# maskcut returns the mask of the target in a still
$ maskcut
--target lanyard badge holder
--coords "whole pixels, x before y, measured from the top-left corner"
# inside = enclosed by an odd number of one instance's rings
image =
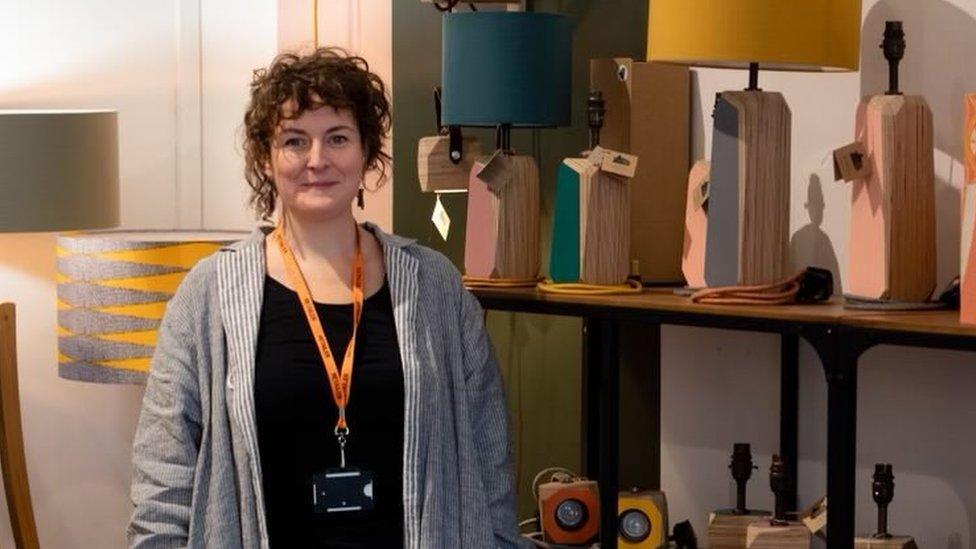
[[[346,466],[345,448],[351,431],[346,420],[346,409],[350,395],[356,340],[364,303],[363,282],[363,262],[358,226],[356,230],[356,253],[352,279],[354,312],[352,336],[344,354],[341,372],[337,366],[315,308],[308,286],[294,257],[284,240],[283,226],[275,228],[273,236],[278,245],[291,281],[299,296],[301,304],[321,357],[338,411],[338,419],[334,430],[340,454],[340,466],[314,474],[312,478],[312,502],[316,513],[337,513],[373,510],[375,504],[373,491],[374,475],[369,471]]]

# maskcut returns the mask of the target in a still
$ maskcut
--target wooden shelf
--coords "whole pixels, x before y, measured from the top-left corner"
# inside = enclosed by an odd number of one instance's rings
[[[846,325],[855,327],[889,331],[908,332],[919,334],[933,334],[972,337],[976,339],[976,325],[959,323],[959,310],[939,310],[937,311],[891,311],[866,313],[862,311],[855,313],[850,311],[842,317],[841,322]]]
[[[718,305],[693,303],[689,297],[675,294],[675,288],[649,288],[638,294],[590,296],[546,293],[533,288],[497,289],[479,289],[471,290],[490,309],[516,310],[529,312],[533,309],[557,306],[573,312],[551,311],[556,314],[584,315],[589,312],[605,309],[668,313],[682,313],[686,314],[816,323],[836,323],[845,313],[842,303],[836,299],[826,303],[801,305],[771,306]]]
[[[831,504],[828,510],[829,529],[827,543],[828,549],[852,547],[855,530],[857,435],[857,372],[859,357],[869,348],[881,344],[976,351],[976,326],[959,323],[959,311],[870,311],[845,308],[839,298],[820,304],[773,306],[715,305],[693,303],[688,296],[676,295],[673,288],[646,288],[641,294],[589,296],[544,293],[533,289],[473,289],[485,309],[582,317],[585,321],[584,340],[584,371],[591,372],[584,386],[587,415],[585,431],[597,431],[586,439],[599,443],[586,454],[596,459],[597,467],[588,466],[591,478],[599,478],[601,493],[615,494],[618,487],[619,438],[618,428],[619,374],[618,334],[620,322],[631,321],[660,325],[672,324],[777,333],[781,338],[780,453],[798,463],[798,339],[802,337],[812,345],[824,368],[828,394],[827,425],[827,494]],[[615,548],[616,497],[600,497],[608,535],[602,537],[603,547]],[[660,359],[660,332],[647,342],[648,368],[656,369]],[[659,403],[659,384],[640,388]],[[795,506],[795,485],[791,494]]]

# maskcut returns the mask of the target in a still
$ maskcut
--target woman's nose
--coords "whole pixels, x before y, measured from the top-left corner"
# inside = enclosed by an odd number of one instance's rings
[[[323,142],[315,138],[312,142],[308,152],[307,165],[308,169],[318,169],[326,166],[330,162],[328,149]]]

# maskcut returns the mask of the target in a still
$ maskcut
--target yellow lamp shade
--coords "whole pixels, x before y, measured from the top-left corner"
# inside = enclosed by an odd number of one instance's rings
[[[859,53],[861,10],[861,0],[649,0],[648,60],[716,67],[746,68],[754,61],[764,70],[827,71],[857,70],[859,66]]]

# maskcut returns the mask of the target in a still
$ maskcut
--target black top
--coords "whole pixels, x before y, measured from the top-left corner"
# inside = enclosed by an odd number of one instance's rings
[[[371,511],[330,514],[315,514],[312,499],[312,475],[339,466],[339,452],[334,430],[338,414],[319,354],[295,292],[268,276],[265,281],[256,357],[254,399],[266,514],[271,548],[310,547],[346,548],[403,547],[402,467],[404,416],[404,389],[401,360],[388,284],[366,299],[358,335],[350,401],[346,413],[351,432],[346,448],[346,466],[373,471],[375,508]],[[339,369],[352,329],[352,305],[315,304]]]

